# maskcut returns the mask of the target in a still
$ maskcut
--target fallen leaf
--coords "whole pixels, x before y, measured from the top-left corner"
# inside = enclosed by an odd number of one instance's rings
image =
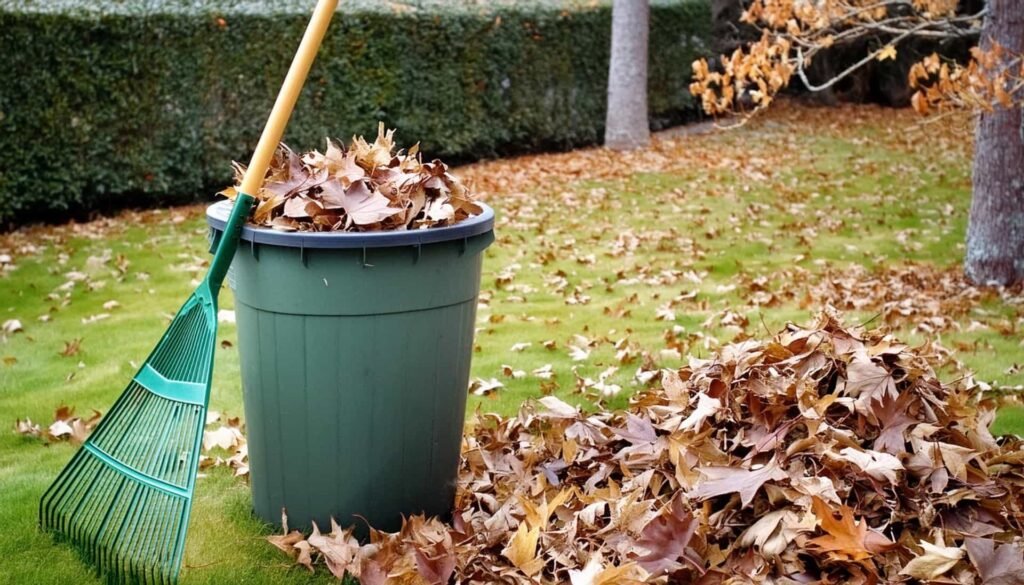
[[[881,534],[869,528],[864,520],[858,522],[854,519],[853,510],[845,505],[840,507],[840,520],[836,520],[832,509],[820,498],[814,497],[812,506],[823,530],[828,534],[809,540],[808,544],[826,552],[831,559],[859,561],[869,558],[875,554],[889,550],[897,546]]]
[[[924,552],[910,560],[900,571],[899,575],[906,575],[924,581],[931,581],[951,570],[964,555],[964,550],[957,547],[949,547],[933,544],[927,541],[919,541]]]
[[[991,539],[967,537],[965,541],[965,547],[971,561],[981,577],[981,585],[1024,585],[1024,553],[1018,548],[1011,544],[998,544]]]
[[[0,329],[4,334],[11,335],[24,331],[22,324],[18,319],[10,319],[5,321]]]
[[[537,557],[537,545],[540,533],[540,527],[528,528],[526,523],[522,522],[502,552],[502,555],[509,559],[513,565],[519,569],[529,578],[540,571],[544,565],[544,560]]]
[[[743,508],[748,506],[757,492],[765,482],[785,479],[787,476],[774,459],[756,470],[751,470],[728,467],[702,467],[698,470],[708,479],[700,481],[690,493],[691,497],[702,500],[729,493],[740,493]]]

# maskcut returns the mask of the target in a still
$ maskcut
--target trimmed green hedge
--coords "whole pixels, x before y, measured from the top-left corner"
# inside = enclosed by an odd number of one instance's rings
[[[58,219],[92,209],[148,205],[203,196],[230,181],[230,160],[243,160],[252,149],[306,22],[314,0],[187,1],[121,0],[0,0],[0,224],[10,225],[38,219]],[[374,133],[378,119],[397,129],[400,142],[420,140],[427,155],[463,160],[538,149],[561,149],[600,142],[603,131],[610,25],[610,3],[564,1],[487,3],[486,8],[470,1],[364,2],[348,3],[334,22],[293,117],[285,140],[296,149],[320,147],[324,137]],[[704,51],[710,25],[709,0],[655,0],[652,4],[650,94],[653,127],[678,121],[693,109],[687,88],[692,60]]]

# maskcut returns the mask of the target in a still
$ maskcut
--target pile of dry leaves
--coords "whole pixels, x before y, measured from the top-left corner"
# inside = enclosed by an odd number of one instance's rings
[[[354,137],[351,145],[347,148],[328,139],[325,153],[313,151],[300,156],[281,144],[274,156],[263,186],[257,195],[258,203],[252,219],[254,224],[287,231],[385,231],[448,226],[480,213],[482,209],[473,201],[468,189],[448,171],[448,166],[439,160],[423,163],[416,144],[406,152],[394,149],[393,130],[386,131],[382,122],[376,140],[371,144],[361,137]],[[236,162],[234,166],[237,184],[241,183],[246,167]],[[220,193],[234,199],[237,186],[225,190]]]
[[[362,545],[340,527],[305,538],[297,531],[270,539],[310,568],[321,560],[336,576],[353,575],[364,585],[388,583],[571,583],[575,585],[651,582],[706,583],[878,583],[916,580],[968,584],[1023,584],[1024,456],[1021,439],[989,435],[994,408],[967,379],[945,385],[936,378],[930,346],[911,349],[882,332],[845,328],[834,314],[826,311],[812,328],[790,327],[767,342],[749,340],[723,347],[713,359],[695,359],[677,371],[662,371],[660,387],[637,395],[628,411],[586,415],[551,395],[524,407],[516,418],[479,415],[465,441],[454,519],[449,526],[435,519],[409,518],[399,534],[372,533],[372,542]]]

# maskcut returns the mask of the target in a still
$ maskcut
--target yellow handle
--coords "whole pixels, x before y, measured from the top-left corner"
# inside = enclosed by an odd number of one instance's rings
[[[333,14],[337,9],[338,0],[319,0],[277,98],[246,172],[240,187],[241,193],[256,196],[262,185],[266,172],[276,148],[280,141],[297,99]]]

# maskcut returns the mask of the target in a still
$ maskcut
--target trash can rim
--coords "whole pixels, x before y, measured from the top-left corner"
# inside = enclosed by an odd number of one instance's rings
[[[346,248],[366,248],[412,246],[458,240],[480,235],[493,230],[494,212],[490,206],[476,202],[483,209],[482,213],[452,226],[412,230],[377,232],[287,232],[247,225],[242,228],[241,239],[253,243],[286,247],[339,249]],[[222,200],[207,207],[206,216],[208,225],[219,233],[223,231],[232,207],[232,201]]]

